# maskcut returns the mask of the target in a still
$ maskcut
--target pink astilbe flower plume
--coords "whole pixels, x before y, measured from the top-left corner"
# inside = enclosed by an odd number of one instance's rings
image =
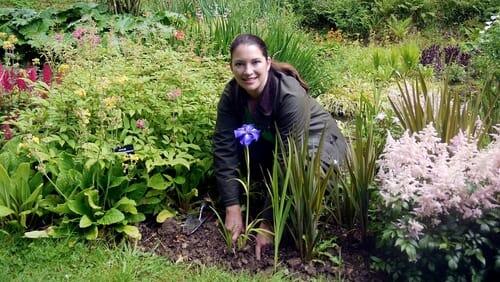
[[[411,228],[403,228],[413,237],[418,237],[421,230],[422,222],[428,222],[435,225],[440,223],[442,216],[456,214],[463,219],[473,219],[481,217],[485,211],[498,207],[498,197],[500,193],[500,139],[498,134],[492,136],[494,140],[486,149],[479,150],[477,146],[477,140],[466,136],[462,131],[450,140],[450,144],[442,143],[431,123],[420,132],[410,135],[407,131],[398,141],[389,136],[383,153],[378,163],[380,168],[377,177],[381,185],[380,194],[387,207],[402,209],[413,216]]]

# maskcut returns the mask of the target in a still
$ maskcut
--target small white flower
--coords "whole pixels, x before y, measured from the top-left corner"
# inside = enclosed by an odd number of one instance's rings
[[[397,117],[393,117],[392,119],[392,123],[397,124],[401,123],[400,122],[398,118]]]
[[[483,30],[482,30],[478,33],[483,34],[486,32]]]
[[[490,17],[492,21],[496,20],[498,16],[499,15],[494,15]]]
[[[491,26],[487,25],[489,26],[485,26],[484,30],[487,30],[491,28]]]
[[[387,115],[383,112],[381,112],[377,114],[375,118],[375,120],[380,121],[384,120],[386,116]]]
[[[490,25],[492,24],[492,21],[488,21],[484,23],[489,26]]]

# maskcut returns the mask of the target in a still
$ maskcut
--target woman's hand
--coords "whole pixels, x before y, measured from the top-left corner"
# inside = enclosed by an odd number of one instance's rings
[[[255,249],[256,259],[259,260],[261,259],[261,253],[264,248],[272,244],[272,236],[270,233],[263,231],[265,232],[259,232],[257,235],[256,240],[256,244]],[[271,228],[266,222],[262,222],[259,227],[261,229],[271,232]]]
[[[232,235],[233,246],[235,245],[237,240],[243,229],[243,224],[242,220],[241,209],[239,205],[237,204],[238,205],[234,205],[226,207],[225,225],[227,229],[231,231]]]

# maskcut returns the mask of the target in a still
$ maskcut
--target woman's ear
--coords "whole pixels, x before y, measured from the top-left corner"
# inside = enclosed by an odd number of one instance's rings
[[[272,61],[271,57],[268,56],[267,59],[268,66],[267,69],[269,71],[271,67],[272,63]]]

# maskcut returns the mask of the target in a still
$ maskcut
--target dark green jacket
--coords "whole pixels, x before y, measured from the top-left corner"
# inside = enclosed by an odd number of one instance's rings
[[[218,105],[216,126],[213,139],[215,172],[217,185],[224,206],[239,204],[240,184],[235,179],[239,177],[239,167],[242,160],[242,147],[234,136],[234,130],[240,127],[245,123],[251,123],[261,130],[261,137],[259,141],[249,147],[251,155],[250,161],[255,167],[256,163],[266,163],[264,167],[270,167],[269,161],[272,160],[272,152],[274,148],[275,122],[283,141],[291,133],[301,135],[307,126],[305,122],[309,121],[309,147],[313,148],[318,145],[323,129],[325,129],[325,138],[321,158],[323,163],[327,165],[344,160],[346,148],[345,140],[331,115],[322,108],[316,100],[309,96],[305,90],[295,78],[276,71],[271,70],[266,85],[252,115],[250,112],[248,104],[249,97],[245,90],[238,86],[237,82],[233,79],[227,84],[222,94]]]

